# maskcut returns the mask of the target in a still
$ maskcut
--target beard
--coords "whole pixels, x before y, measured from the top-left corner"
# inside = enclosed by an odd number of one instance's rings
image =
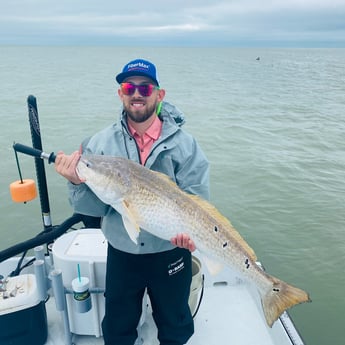
[[[144,122],[152,116],[155,112],[157,104],[156,103],[151,105],[146,104],[145,108],[143,109],[139,109],[136,111],[131,111],[128,109],[130,108],[125,105],[122,106],[124,106],[124,110],[127,115],[133,122],[138,123],[142,123]]]

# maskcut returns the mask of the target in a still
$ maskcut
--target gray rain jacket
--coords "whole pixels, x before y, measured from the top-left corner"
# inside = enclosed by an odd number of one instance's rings
[[[163,123],[161,137],[155,142],[147,159],[145,166],[153,170],[161,172],[171,177],[179,187],[189,193],[198,195],[205,199],[209,199],[209,164],[204,154],[194,138],[180,127],[185,122],[183,114],[174,106],[164,101],[159,116]],[[137,254],[155,253],[172,249],[173,247],[169,241],[163,240],[143,230],[139,234],[138,245],[131,241],[124,227],[121,215],[109,205],[104,204],[85,184],[75,185],[69,182],[70,200],[75,212],[97,217],[102,217],[102,229],[108,242],[115,248],[127,252]],[[124,114],[122,113],[118,122],[102,130],[83,142],[83,154],[95,154],[125,157],[139,163],[140,158],[136,142],[128,130]],[[177,232],[183,232],[184,229],[177,229]]]

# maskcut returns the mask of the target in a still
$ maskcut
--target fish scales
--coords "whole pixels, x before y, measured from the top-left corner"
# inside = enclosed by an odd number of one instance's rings
[[[190,235],[194,239],[196,243],[200,242],[198,249],[211,238],[219,243],[215,247],[219,252],[218,256],[223,256],[230,251],[223,250],[226,243],[230,246],[236,246],[237,242],[232,238],[231,233],[222,229],[231,227],[229,221],[217,213],[219,220],[211,215],[218,211],[209,204],[204,202],[205,209],[199,205],[202,200],[197,197],[189,195],[180,190],[166,175],[159,173],[154,173],[131,161],[124,159],[125,162],[129,164],[127,170],[122,170],[126,183],[122,184],[126,187],[118,196],[126,195],[125,199],[129,209],[136,215],[137,221],[141,228],[151,232],[158,236],[168,240],[174,236],[182,230]],[[114,171],[114,161],[110,160],[106,169],[111,177]],[[113,203],[112,195],[105,201],[109,204]],[[108,190],[114,191],[118,186],[109,186]],[[199,231],[201,224],[209,231]],[[101,161],[105,168],[104,156],[100,156]],[[116,183],[115,179],[111,178],[112,183]],[[106,193],[103,193],[103,198],[105,198]]]
[[[223,244],[228,240],[223,235],[231,236],[231,233],[222,231],[225,226],[230,226],[230,224],[224,217],[218,221],[211,214],[217,211],[207,203],[204,203],[205,208],[200,207],[201,200],[197,197],[187,194],[175,187],[176,185],[166,175],[159,173],[154,173],[150,170],[144,169],[139,165],[130,163],[131,167],[127,173],[131,182],[127,191],[126,198],[130,205],[136,205],[138,212],[142,217],[138,215],[138,219],[142,220],[142,228],[149,228],[160,226],[160,230],[156,231],[158,235],[168,240],[182,230],[187,232],[197,240],[201,240],[201,244],[207,237],[209,240],[209,234],[213,234],[215,239]],[[209,230],[208,234],[199,230],[201,223]],[[155,224],[148,225],[147,223],[150,219],[155,220]],[[204,210],[208,207],[210,212]],[[216,215],[221,218],[220,214]]]
[[[309,295],[304,291],[288,284],[266,273],[257,265],[255,252],[232,226],[229,220],[225,217],[210,203],[196,196],[188,194],[180,189],[168,176],[148,169],[130,160],[120,157],[88,155],[81,157],[77,167],[77,174],[103,202],[115,208],[122,216],[125,227],[131,239],[135,242],[141,228],[161,238],[168,240],[182,232],[187,233],[195,243],[197,249],[207,257],[212,259],[209,264],[211,271],[219,269],[219,265],[211,264],[213,259],[238,271],[258,289],[261,299],[263,309],[267,324],[271,327],[276,319],[288,308],[299,303],[310,301]]]

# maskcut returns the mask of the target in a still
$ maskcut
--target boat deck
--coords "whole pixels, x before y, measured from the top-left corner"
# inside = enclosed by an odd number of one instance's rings
[[[233,271],[229,268],[225,268],[218,274],[214,276],[209,274],[200,254],[197,250],[194,254],[201,262],[201,272],[204,277],[204,291],[202,301],[195,319],[195,332],[187,345],[223,345],[231,344],[242,345],[304,345],[304,344],[290,318],[286,312],[275,322],[272,328],[268,327],[265,321],[259,296],[257,290],[250,284],[245,282]],[[54,260],[54,267],[49,267],[50,258],[46,258],[46,264],[51,272],[59,268],[66,282],[65,289],[75,277],[76,262],[81,263],[83,272],[90,277],[90,285],[104,288],[106,253],[106,247],[103,234],[98,230],[89,230],[71,232],[59,238],[53,246]],[[72,295],[66,295],[67,307],[65,314],[57,310],[54,297],[50,297],[46,304],[48,324],[48,337],[46,345],[98,345],[103,344],[100,325],[104,311],[104,301],[103,292],[90,296],[93,300],[91,310],[86,313],[78,313],[71,303]],[[157,330],[153,321],[149,298],[143,302],[145,312],[142,317],[138,341],[134,345],[158,345]],[[19,258],[12,258],[0,264],[0,272],[5,276],[15,268]],[[79,333],[84,335],[65,334],[66,313],[69,319],[69,326],[74,333]],[[30,273],[32,266],[22,272],[23,273]],[[50,289],[49,294],[53,294],[54,290]],[[30,259],[26,258],[24,263]],[[201,295],[200,290],[197,296]]]
[[[272,328],[266,326],[263,316],[252,290],[247,284],[239,282],[233,285],[221,283],[214,285],[205,287],[203,299],[198,312],[195,318],[195,332],[192,338],[189,340],[188,345],[215,344],[225,344],[248,345],[256,344],[269,345],[292,345],[290,337],[285,331],[280,319],[275,323]],[[46,345],[63,345],[63,325],[60,314],[55,308],[55,302],[52,300],[47,303],[47,307],[49,334]],[[158,345],[159,343],[156,338],[157,332],[151,314],[150,309],[148,309],[145,322],[142,326],[142,331],[141,335],[142,341],[138,341],[136,345],[142,344],[147,345]],[[73,343],[77,345],[99,345],[104,343],[101,337],[73,335]],[[298,340],[293,344],[303,344],[303,342]]]

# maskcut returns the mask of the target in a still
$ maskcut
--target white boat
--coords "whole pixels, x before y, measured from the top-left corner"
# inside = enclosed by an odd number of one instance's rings
[[[80,215],[73,215],[62,224],[54,227],[50,223],[48,195],[45,187],[40,189],[42,214],[44,222],[44,230],[40,235],[0,252],[0,345],[22,345],[26,344],[43,345],[90,345],[103,344],[101,325],[104,313],[104,298],[107,242],[100,229],[88,226],[90,222]],[[193,255],[193,278],[190,297],[190,308],[194,315],[195,331],[187,345],[225,345],[229,344],[244,345],[304,345],[303,341],[288,313],[284,312],[271,328],[267,326],[263,313],[258,291],[228,267],[215,276],[209,275],[197,250]],[[143,303],[143,312],[138,327],[138,338],[135,345],[158,345],[156,328],[152,316],[149,298],[145,296]],[[39,124],[35,98],[30,95],[28,101],[30,123],[38,133]],[[32,141],[34,148],[22,147],[14,149],[37,157],[46,158],[51,163],[52,155],[45,155]],[[37,178],[44,187],[45,182],[44,167],[36,165]],[[85,228],[71,230],[72,226],[82,221]],[[72,281],[82,284],[84,289],[76,291]],[[26,256],[27,250],[34,248],[33,256]]]
[[[36,258],[35,263],[24,269],[18,277],[8,278],[8,294],[19,285],[19,290],[14,297],[3,298],[4,292],[0,292],[0,327],[4,328],[0,334],[0,344],[12,345],[33,343],[32,339],[45,341],[34,345],[102,344],[101,322],[104,312],[104,292],[106,249],[107,243],[100,229],[79,229],[65,234],[56,240],[52,247],[49,255],[44,255],[44,265],[42,258],[43,245],[35,248]],[[260,345],[304,345],[303,341],[287,312],[282,315],[270,329],[267,325],[262,310],[259,296],[255,288],[244,281],[229,269],[225,269],[218,275],[212,276],[198,264],[200,256],[196,252],[193,262],[195,283],[191,290],[191,308],[195,313],[195,333],[189,341],[187,345],[213,344]],[[143,300],[143,314],[138,329],[139,336],[136,344],[158,345],[156,328],[152,318],[149,298]],[[78,302],[73,298],[71,282],[78,277],[77,270],[78,264],[82,276],[88,277],[91,305],[91,310],[82,313],[78,311]],[[5,277],[15,270],[20,258],[16,257],[0,263],[0,273]],[[21,314],[30,315],[27,310],[31,310],[33,319],[43,320],[45,311],[47,316],[47,323],[33,324],[31,330],[25,323]],[[13,342],[1,342],[6,330],[14,328],[17,332],[12,332]],[[52,287],[55,278],[61,277],[64,287]],[[61,295],[65,304],[56,303],[54,295]],[[23,259],[22,266],[31,261],[32,257]],[[22,341],[23,329],[27,332]],[[11,304],[11,308],[6,308],[4,304]],[[44,307],[39,307],[42,298]],[[21,319],[25,324],[16,323]],[[44,292],[40,298],[42,288],[42,284]],[[36,273],[41,270],[47,273]],[[20,342],[15,342],[17,336]]]

